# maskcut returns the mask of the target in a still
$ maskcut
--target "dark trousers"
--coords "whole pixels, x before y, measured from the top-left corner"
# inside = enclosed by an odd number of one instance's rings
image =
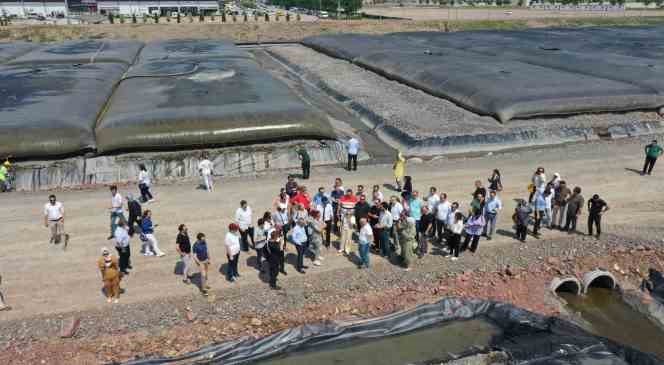
[[[440,241],[442,241],[444,237],[445,230],[445,226],[446,222],[445,221],[436,219],[436,231],[437,239]]]
[[[264,248],[256,249],[257,259],[257,266],[256,266],[259,271],[263,271],[263,259],[264,257],[266,261],[268,257],[268,254],[266,250],[266,246],[262,247]]]
[[[284,251],[282,250],[279,255],[278,265],[279,271],[285,274],[286,273],[285,268],[285,258],[286,256]]]
[[[143,202],[153,199],[153,197],[150,191],[150,187],[145,184],[139,184],[139,188]]]
[[[588,218],[588,229],[589,235],[593,235],[593,224],[595,225],[597,233],[597,236],[600,236],[601,232],[601,215],[599,214],[590,214]]]
[[[647,174],[646,173],[650,175],[653,168],[655,164],[657,159],[656,157],[652,157],[646,156],[644,165],[642,173],[645,174]]]
[[[340,215],[338,214],[337,213],[339,207],[338,203],[332,203],[333,213],[334,211],[333,218],[333,228],[335,232],[335,234],[339,235],[340,234],[339,225]]]
[[[228,260],[228,268],[226,274],[226,279],[230,281],[232,278],[237,277],[239,276],[238,269],[239,253],[232,256],[227,256]]]
[[[303,270],[304,266],[304,257],[305,249],[304,245],[295,245],[297,252],[297,257],[296,270],[300,271]]]
[[[349,154],[348,155],[347,170],[351,171],[352,170],[357,171],[357,155]]]
[[[327,220],[329,221],[325,221],[326,230],[325,235],[325,246],[329,248],[331,244],[331,240],[332,220]]]
[[[448,244],[450,249],[450,254],[454,255],[455,257],[459,257],[460,246],[461,236],[460,234],[452,234],[449,238]]]
[[[517,240],[526,241],[527,233],[527,225],[517,224],[516,231]]]
[[[577,216],[576,212],[570,214],[570,212],[567,212],[566,223],[564,229],[565,230],[576,231],[577,220]]]
[[[243,251],[248,251],[249,249],[249,239],[251,240],[252,246],[255,246],[254,237],[254,227],[248,227],[245,231],[240,230],[241,237],[240,242],[242,252]]]
[[[130,247],[128,246],[124,248],[122,248],[116,247],[119,257],[119,268],[121,272],[126,272],[128,268],[130,265]]]
[[[478,235],[469,235],[467,234],[464,241],[463,246],[463,250],[465,250],[469,247],[469,250],[474,253],[477,249],[479,244],[479,240],[480,236]]]
[[[276,287],[278,272],[279,274],[279,262],[277,261],[271,261],[273,260],[269,261],[269,283],[270,287],[274,288]]]
[[[534,224],[533,233],[534,235],[538,235],[539,234],[539,230],[541,225],[542,217],[544,213],[544,211],[535,210],[534,215]]]
[[[390,229],[379,229],[379,242],[381,253],[384,257],[390,257],[390,242],[389,238],[390,234]]]
[[[305,179],[309,179],[310,175],[310,162],[306,161],[308,162],[302,162],[301,166],[302,168],[302,178]]]

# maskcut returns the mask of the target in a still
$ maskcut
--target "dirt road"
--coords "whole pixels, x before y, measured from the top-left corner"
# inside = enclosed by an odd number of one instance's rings
[[[107,210],[111,196],[104,187],[92,190],[55,192],[66,207],[66,227],[72,238],[67,252],[48,244],[48,231],[43,226],[41,212],[48,193],[27,193],[3,194],[0,219],[3,223],[3,233],[0,242],[0,270],[3,276],[3,290],[14,310],[0,313],[0,320],[24,318],[36,315],[107,307],[101,292],[101,282],[94,262],[103,246],[113,247],[112,241],[106,241],[109,231]],[[641,227],[655,227],[664,223],[661,213],[664,189],[659,178],[661,170],[651,177],[643,177],[629,169],[640,168],[642,161],[642,141],[626,140],[615,142],[601,142],[464,159],[444,160],[408,165],[408,173],[414,176],[415,188],[424,193],[431,186],[436,186],[467,209],[474,179],[485,179],[494,167],[503,171],[505,190],[501,197],[506,206],[499,220],[499,230],[511,231],[510,213],[514,207],[514,198],[522,197],[533,170],[540,165],[545,167],[549,176],[558,171],[571,185],[584,187],[584,197],[598,192],[613,208],[605,217],[606,225],[633,226],[637,235]],[[196,190],[194,181],[167,186],[158,184],[153,188],[159,201],[147,206],[153,212],[154,222],[158,224],[156,235],[167,254],[164,258],[144,257],[138,254],[139,240],[133,239],[133,263],[135,270],[123,284],[127,291],[120,301],[124,303],[136,303],[162,297],[187,295],[197,292],[193,286],[186,286],[172,273],[177,259],[173,245],[178,223],[187,223],[192,234],[203,231],[207,235],[214,269],[210,282],[213,288],[220,291],[229,286],[258,285],[259,280],[253,267],[247,267],[255,261],[243,253],[239,272],[245,274],[239,284],[228,284],[217,270],[224,261],[223,236],[241,199],[246,199],[254,210],[254,220],[270,207],[273,198],[284,182],[285,172],[267,176],[217,181],[217,190],[212,193]],[[351,173],[332,167],[314,169],[313,178],[306,183],[312,192],[319,186],[330,187],[334,176],[343,177],[345,186],[383,184],[391,182],[390,166],[361,166],[360,172]],[[308,275],[353,265],[345,259],[330,253],[323,267],[310,269]],[[510,244],[514,241],[505,234],[490,242],[482,242],[482,246]],[[119,188],[123,195],[129,191],[136,193],[135,185]],[[286,280],[298,280],[297,276],[291,274]],[[585,219],[581,218],[580,227],[585,229]],[[544,233],[549,237],[559,233]]]

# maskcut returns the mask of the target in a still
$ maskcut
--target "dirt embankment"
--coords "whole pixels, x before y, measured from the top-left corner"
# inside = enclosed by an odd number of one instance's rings
[[[0,42],[22,41],[39,42],[54,42],[68,40],[99,38],[122,39],[133,39],[143,41],[182,38],[225,38],[240,42],[297,42],[305,37],[322,34],[351,33],[383,34],[393,32],[416,31],[456,31],[486,29],[522,29],[532,27],[580,26],[643,25],[661,24],[664,18],[660,16],[611,18],[598,16],[577,18],[571,17],[559,18],[502,20],[479,18],[472,20],[456,20],[441,16],[437,19],[419,20],[366,20],[338,21],[330,20],[314,22],[257,22],[250,20],[245,23],[239,19],[237,23],[208,22],[204,23],[183,23],[135,24],[65,25],[16,25],[0,28]]]

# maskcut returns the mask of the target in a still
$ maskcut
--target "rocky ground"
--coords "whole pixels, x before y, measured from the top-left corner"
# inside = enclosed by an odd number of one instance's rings
[[[423,191],[434,184],[465,205],[473,180],[485,176],[494,166],[502,169],[505,179],[505,213],[514,209],[513,198],[522,196],[532,171],[538,164],[559,172],[572,184],[584,187],[589,195],[597,191],[613,208],[605,217],[605,233],[602,239],[545,230],[541,240],[530,238],[527,244],[515,243],[507,213],[499,222],[499,229],[493,241],[482,241],[477,255],[466,254],[456,263],[441,256],[437,246],[410,271],[374,256],[371,271],[357,270],[351,262],[333,252],[326,253],[325,265],[300,276],[289,266],[289,276],[280,278],[284,291],[269,291],[244,255],[241,263],[242,281],[236,285],[224,282],[220,273],[212,275],[213,296],[203,298],[173,275],[174,257],[171,240],[175,224],[185,220],[195,232],[203,228],[208,235],[215,269],[224,261],[220,242],[238,199],[249,197],[256,213],[268,208],[274,191],[284,183],[279,174],[219,181],[216,194],[195,191],[184,184],[155,186],[159,202],[149,206],[155,213],[155,221],[161,225],[156,234],[169,256],[161,259],[135,257],[135,271],[122,285],[127,290],[119,305],[107,305],[99,293],[100,283],[93,264],[105,237],[107,190],[92,190],[57,192],[68,208],[67,227],[73,238],[68,251],[45,247],[44,230],[38,225],[43,194],[23,193],[3,196],[5,209],[0,215],[7,228],[0,263],[4,279],[2,288],[13,311],[0,312],[0,364],[67,364],[121,361],[139,357],[172,356],[192,351],[204,345],[242,336],[261,336],[299,324],[330,320],[343,320],[371,317],[433,301],[445,296],[472,297],[506,301],[543,314],[557,314],[560,308],[547,289],[552,278],[560,275],[580,275],[599,266],[616,273],[622,285],[636,286],[649,266],[663,270],[664,250],[661,205],[664,195],[657,176],[641,177],[630,169],[640,165],[643,142],[634,139],[611,142],[599,142],[473,158],[441,159],[421,164],[411,161],[407,171],[416,177],[415,188]],[[356,174],[329,167],[316,168],[309,186],[329,185],[333,176],[342,176],[348,186],[391,181],[388,165],[364,165]],[[60,338],[61,328],[78,317],[81,327],[72,338]]]

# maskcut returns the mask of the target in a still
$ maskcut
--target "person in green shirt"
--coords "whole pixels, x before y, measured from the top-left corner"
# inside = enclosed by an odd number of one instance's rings
[[[663,153],[662,147],[658,146],[657,140],[653,140],[652,142],[645,147],[645,156],[646,154],[644,166],[642,171],[642,175],[646,174],[650,175],[658,157]]]
[[[298,156],[301,161],[302,173],[302,179],[309,179],[310,173],[310,157],[308,153],[304,147],[300,147],[297,151]]]
[[[8,168],[12,165],[7,160],[4,164],[0,165],[0,192],[4,192],[8,190],[7,180],[8,176]]]

